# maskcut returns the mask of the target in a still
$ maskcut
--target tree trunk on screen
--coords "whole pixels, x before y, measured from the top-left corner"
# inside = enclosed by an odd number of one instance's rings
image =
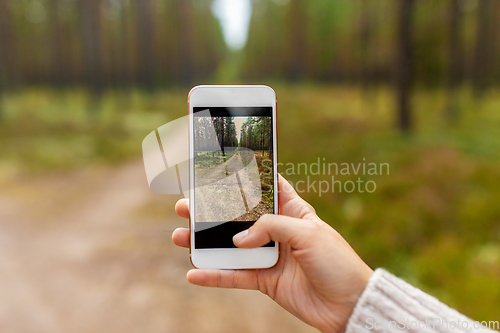
[[[226,141],[228,145],[229,146],[227,147],[232,146],[232,140],[231,123],[231,119],[230,117],[226,117],[226,125],[227,139]]]
[[[193,45],[194,47],[193,26],[193,10],[191,0],[176,0],[176,4],[178,25],[178,54],[179,68],[178,77],[179,83],[185,86],[191,86],[193,81],[194,77]]]
[[[225,148],[224,150],[225,144],[224,138],[225,136],[225,130],[224,132],[225,126],[225,122],[223,117],[220,117],[220,127],[221,143],[221,147],[222,155],[225,156]]]
[[[399,12],[398,41],[398,47],[396,67],[396,72],[398,119],[398,125],[401,131],[408,132],[411,128],[412,124],[410,98],[410,94],[412,79],[412,25],[412,14],[414,6],[414,0],[398,0],[400,5]]]
[[[490,15],[493,8],[491,0],[481,0],[478,2],[476,40],[475,51],[472,74],[472,83],[476,97],[481,97],[485,90],[488,84],[490,55],[491,45],[494,42],[490,39],[491,35],[491,17]]]
[[[252,126],[251,124],[248,128],[247,143],[247,147],[252,150],[254,150],[252,132]]]
[[[447,90],[448,98],[446,110],[446,118],[448,122],[454,122],[458,119],[459,107],[457,97],[457,89],[460,83],[462,76],[462,68],[463,64],[462,51],[462,44],[460,36],[460,32],[462,27],[460,10],[459,5],[459,0],[450,0],[449,7],[449,28],[448,61]]]
[[[155,50],[153,45],[154,35],[153,18],[151,0],[136,0],[137,8],[137,36],[139,55],[139,69],[138,78],[141,85],[151,90],[154,86]]]

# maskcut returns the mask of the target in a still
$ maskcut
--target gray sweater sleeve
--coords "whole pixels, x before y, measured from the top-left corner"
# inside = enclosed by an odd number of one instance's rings
[[[482,332],[486,333],[495,332],[468,318],[429,295],[382,269],[377,269],[370,279],[368,284],[356,305],[346,327],[346,333],[395,332],[406,330],[428,332]],[[489,325],[483,321],[482,325]],[[498,321],[494,323],[496,328]],[[491,318],[497,320],[499,318]]]

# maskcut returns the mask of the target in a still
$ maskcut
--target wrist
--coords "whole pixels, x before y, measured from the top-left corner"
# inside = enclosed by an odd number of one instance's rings
[[[355,286],[349,296],[349,299],[344,302],[344,309],[343,314],[340,319],[337,326],[332,329],[334,330],[329,330],[329,332],[345,332],[348,326],[349,320],[353,313],[355,308],[358,303],[370,280],[373,275],[374,271],[368,266],[363,262],[363,267],[359,276],[359,280],[353,285]]]
[[[363,263],[363,267],[359,268],[357,273],[344,275],[344,280],[343,287],[339,288],[340,291],[336,292],[334,296],[330,297],[328,301],[325,301],[325,304],[329,304],[325,310],[325,316],[318,315],[323,318],[313,326],[322,332],[333,332],[338,333],[345,332],[347,328],[350,319],[358,302],[366,288],[374,272],[367,265]]]

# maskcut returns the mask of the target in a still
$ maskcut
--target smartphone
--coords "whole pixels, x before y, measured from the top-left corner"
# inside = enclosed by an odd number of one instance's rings
[[[260,85],[204,85],[194,87],[188,95],[189,117],[189,132],[190,232],[191,238],[190,253],[192,265],[197,268],[236,269],[251,269],[272,267],[277,263],[279,254],[279,244],[272,241],[259,248],[249,249],[236,248],[232,240],[234,235],[252,226],[262,214],[278,214],[277,180],[276,95],[272,88]]]

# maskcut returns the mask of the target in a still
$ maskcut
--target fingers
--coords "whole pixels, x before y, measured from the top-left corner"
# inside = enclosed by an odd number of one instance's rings
[[[190,247],[190,234],[189,229],[183,228],[177,228],[172,234],[172,239],[175,245],[188,248]],[[175,212],[181,217],[185,218],[189,218],[189,199],[180,199],[175,206]]]
[[[175,229],[172,235],[172,239],[174,244],[181,247],[189,248],[190,246],[190,234],[189,229],[183,228],[178,228],[176,229]]]
[[[187,199],[181,199],[176,203],[175,207],[175,211],[178,216],[185,218],[189,218],[189,200]]]
[[[319,232],[318,224],[310,221],[278,215],[274,215],[266,214],[261,217],[252,227],[234,236],[233,241],[236,246],[243,248],[253,248],[265,245],[272,240],[278,242],[285,244],[289,244],[294,250],[299,250],[307,247],[315,232]]]
[[[279,194],[278,198],[280,206],[291,200],[295,198],[299,198],[299,197],[295,190],[289,182],[282,176],[278,172],[278,190]]]
[[[187,272],[187,279],[190,283],[201,286],[225,288],[230,288],[247,289],[258,290],[259,285],[258,280],[257,270],[219,270],[197,269],[193,269]]]
[[[304,200],[298,195],[293,187],[285,178],[278,174],[278,189],[279,193],[278,197],[279,205],[279,214],[297,218],[318,219],[314,209],[311,205]]]

